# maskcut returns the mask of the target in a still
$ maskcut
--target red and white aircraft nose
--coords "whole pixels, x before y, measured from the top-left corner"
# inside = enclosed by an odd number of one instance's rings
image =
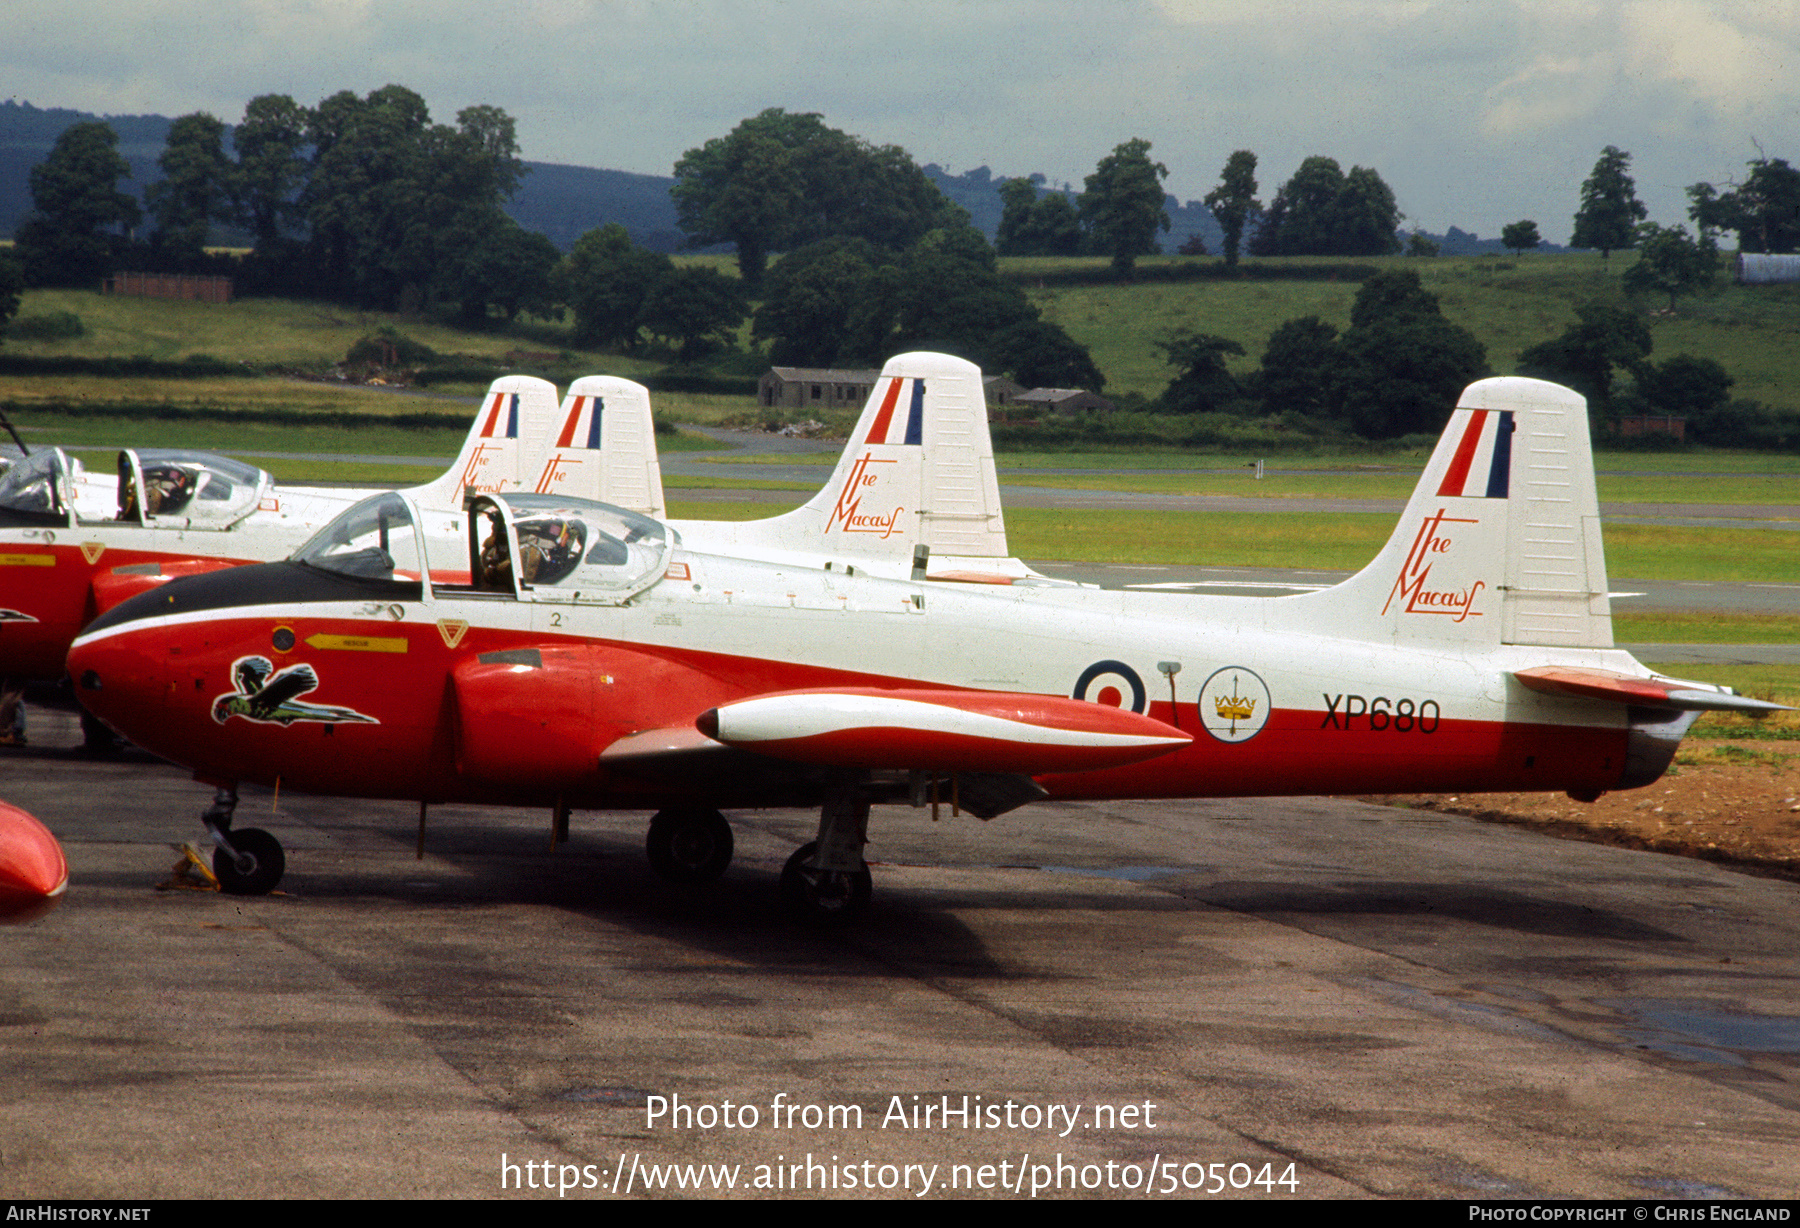
[[[67,888],[68,870],[63,851],[54,836],[30,814],[14,806],[0,802],[0,923],[16,924],[36,919],[49,912],[59,901]]]

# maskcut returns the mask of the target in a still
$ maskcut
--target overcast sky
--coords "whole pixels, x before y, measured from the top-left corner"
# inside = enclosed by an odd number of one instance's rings
[[[1119,0],[492,0],[6,0],[0,25],[0,85],[14,101],[114,114],[207,112],[234,123],[254,95],[282,92],[309,106],[332,93],[399,83],[420,93],[443,123],[469,104],[496,104],[515,117],[525,158],[667,175],[679,155],[767,106],[822,113],[828,124],[959,172],[985,164],[998,176],[1039,172],[1076,185],[1115,144],[1141,135],[1169,170],[1166,189],[1185,201],[1205,195],[1233,149],[1254,150],[1265,202],[1308,154],[1376,168],[1394,189],[1410,225],[1496,237],[1502,224],[1530,216],[1548,241],[1566,242],[1581,184],[1606,144],[1624,148],[1652,220],[1685,223],[1685,185],[1735,177],[1758,151],[1800,162],[1800,0]]]

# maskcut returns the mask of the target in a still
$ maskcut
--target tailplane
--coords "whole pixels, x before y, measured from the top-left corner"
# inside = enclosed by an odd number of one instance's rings
[[[1508,377],[1482,380],[1466,388],[1390,540],[1369,567],[1335,588],[1297,600],[1331,605],[1333,629],[1344,635],[1383,640],[1437,640],[1585,648],[1613,647],[1610,610],[1585,399],[1565,387],[1532,379]]]
[[[537,458],[533,489],[536,493],[561,494],[602,501],[661,519],[666,512],[648,388],[634,382],[613,376],[588,376],[574,381],[561,405],[555,434]]]
[[[557,414],[557,389],[550,382],[530,376],[506,376],[493,382],[480,406],[456,462],[437,479],[406,492],[423,506],[431,508],[461,508],[466,488],[488,493],[529,489],[538,476],[538,460]]]

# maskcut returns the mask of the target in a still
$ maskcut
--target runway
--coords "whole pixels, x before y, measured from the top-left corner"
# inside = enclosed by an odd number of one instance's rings
[[[1326,799],[1035,806],[984,823],[882,807],[870,827],[877,895],[865,925],[833,935],[793,927],[777,910],[776,874],[815,820],[797,812],[734,813],[739,859],[714,887],[672,890],[644,867],[641,815],[576,814],[571,844],[549,851],[547,813],[434,809],[421,862],[412,805],[247,794],[237,823],[267,826],[288,844],[287,895],[258,899],[158,890],[209,791],[142,757],[102,763],[75,757],[73,719],[51,712],[34,723],[34,746],[0,761],[5,797],[36,812],[64,841],[74,874],[67,901],[39,924],[2,932],[0,1182],[6,1197],[833,1196],[1120,1196],[1334,1197],[1792,1197],[1800,1170],[1799,887],[1683,859],[1555,840],[1517,829]]]

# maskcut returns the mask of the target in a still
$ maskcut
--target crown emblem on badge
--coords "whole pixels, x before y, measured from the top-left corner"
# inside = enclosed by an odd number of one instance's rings
[[[1215,708],[1220,720],[1247,721],[1253,719],[1256,702],[1254,698],[1245,698],[1234,694],[1228,697],[1215,696]]]

